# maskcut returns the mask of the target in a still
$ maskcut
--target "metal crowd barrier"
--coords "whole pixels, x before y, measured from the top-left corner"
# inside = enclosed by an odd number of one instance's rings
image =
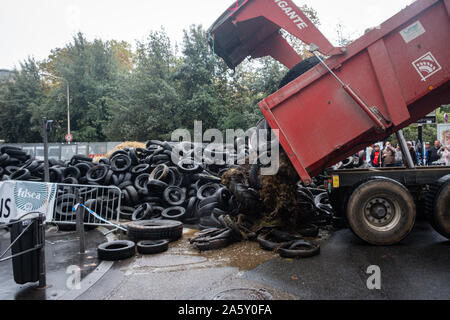
[[[106,226],[119,225],[121,200],[122,195],[121,190],[117,187],[111,186],[76,185],[70,184],[57,184],[55,204],[54,205],[52,222],[58,225],[77,225],[77,216],[81,214],[83,224],[89,226]]]

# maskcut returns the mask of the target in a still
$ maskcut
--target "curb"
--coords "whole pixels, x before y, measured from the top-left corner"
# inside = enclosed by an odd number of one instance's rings
[[[102,261],[95,270],[90,273],[81,281],[80,285],[80,289],[71,290],[61,296],[56,300],[75,300],[89,289],[105,275],[110,269],[113,265],[115,263],[111,261]],[[109,230],[103,227],[98,227],[98,231],[99,231],[105,235],[108,242],[117,240],[117,237]]]

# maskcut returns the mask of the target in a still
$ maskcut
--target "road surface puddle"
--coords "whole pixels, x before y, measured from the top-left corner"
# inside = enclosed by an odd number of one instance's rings
[[[170,244],[168,252],[154,255],[142,255],[138,254],[130,267],[125,270],[125,274],[165,271],[178,271],[188,269],[192,269],[218,267],[232,267],[237,268],[241,271],[245,271],[253,269],[261,264],[278,256],[275,253],[262,250],[256,242],[244,241],[234,244],[222,249],[201,252],[195,248],[189,243],[189,239],[195,236],[198,230],[185,228],[183,234],[183,238]]]

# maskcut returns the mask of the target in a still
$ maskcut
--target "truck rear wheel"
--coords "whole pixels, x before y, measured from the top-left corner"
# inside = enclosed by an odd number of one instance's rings
[[[361,184],[356,188],[350,197],[347,206],[347,220],[351,229],[360,239],[374,245],[392,245],[397,243],[404,239],[411,231],[414,225],[416,216],[416,209],[414,200],[408,189],[398,182],[394,180],[382,177],[378,177]]]
[[[450,175],[447,175],[438,180],[434,185],[430,187],[430,191],[427,197],[427,213],[430,219],[431,224],[436,231],[446,238],[450,239]]]

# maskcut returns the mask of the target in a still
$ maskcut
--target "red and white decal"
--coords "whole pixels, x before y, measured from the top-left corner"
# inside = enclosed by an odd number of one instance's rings
[[[412,63],[414,67],[422,78],[422,81],[427,81],[425,80],[441,70],[443,69],[431,52],[429,52],[424,55],[416,60]]]

